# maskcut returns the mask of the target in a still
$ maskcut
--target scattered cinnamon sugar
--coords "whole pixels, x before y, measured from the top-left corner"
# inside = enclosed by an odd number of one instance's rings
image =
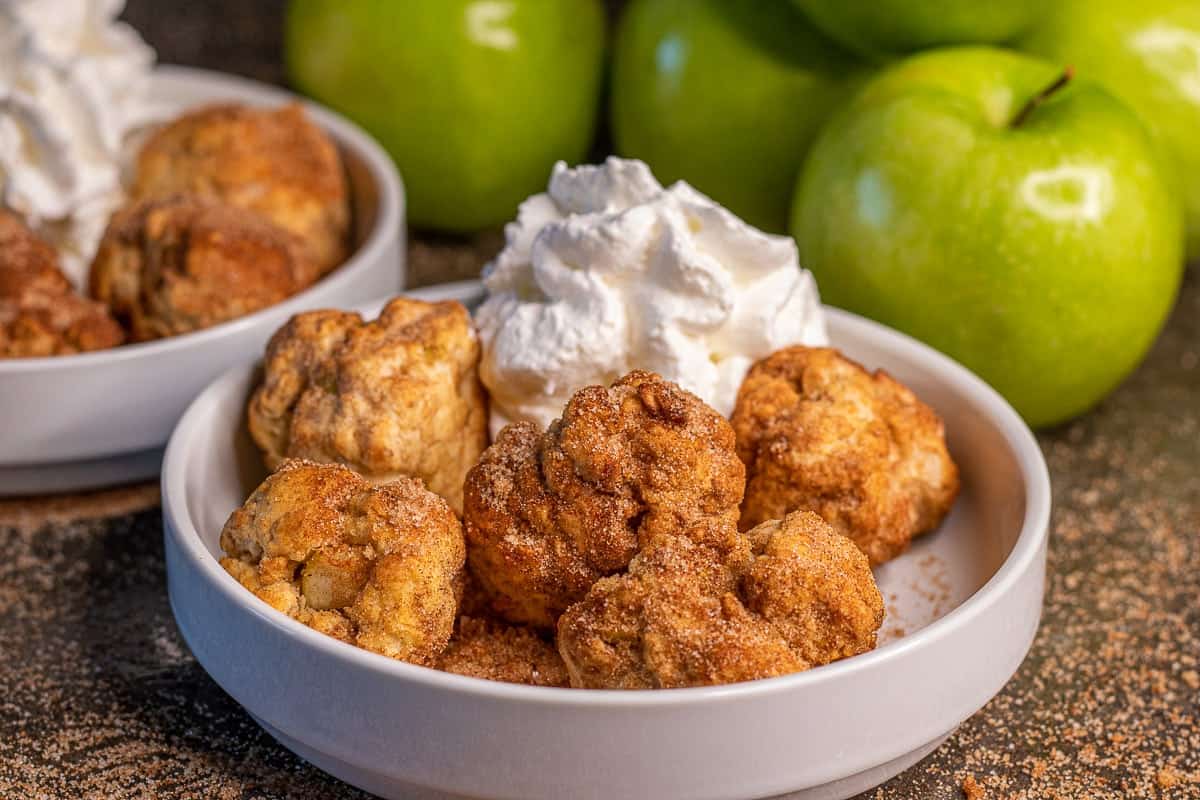
[[[910,590],[922,596],[932,609],[930,617],[936,619],[949,611],[953,592],[947,573],[948,565],[938,554],[930,553],[918,560],[919,582],[915,581],[910,585]]]
[[[966,800],[985,800],[986,794],[973,775],[967,775],[962,782],[962,790]]]
[[[1167,789],[1175,787],[1182,783],[1182,777],[1170,767],[1165,767],[1159,769],[1156,775],[1156,782],[1159,788],[1163,789]]]

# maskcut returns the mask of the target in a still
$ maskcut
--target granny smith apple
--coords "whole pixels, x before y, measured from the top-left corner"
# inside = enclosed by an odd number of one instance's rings
[[[1074,65],[1080,75],[1099,81],[1138,112],[1174,160],[1177,185],[1185,206],[1188,235],[1188,257],[1200,260],[1200,3],[1195,0],[1058,0],[1022,46],[1055,62]]]
[[[285,54],[290,74],[300,89],[356,120],[379,139],[396,160],[407,186],[409,219],[414,225],[460,231],[495,225],[512,218],[521,199],[543,189],[551,167],[558,158],[575,163],[585,156],[593,135],[603,69],[604,11],[597,0],[292,0],[286,17]]]
[[[854,58],[816,32],[790,4],[755,0],[635,0],[625,9],[615,43],[611,100],[611,116],[615,146],[621,154],[646,160],[661,181],[684,179],[753,224],[766,230],[785,231],[794,180],[807,148],[834,107],[847,96],[860,69]]]
[[[1130,109],[1096,84],[1062,74],[1055,65],[1011,51],[974,47],[931,51],[895,64],[870,81],[824,130],[810,152],[797,187],[791,222],[804,265],[815,273],[824,299],[908,332],[956,358],[991,383],[1036,427],[1063,421],[1092,407],[1137,365],[1156,336],[1176,296],[1182,273],[1182,212],[1149,133]]]
[[[1024,33],[1030,28],[1046,4],[1045,0],[794,0],[825,33],[861,53],[879,58],[887,58],[930,47],[954,44],[1007,42]]]

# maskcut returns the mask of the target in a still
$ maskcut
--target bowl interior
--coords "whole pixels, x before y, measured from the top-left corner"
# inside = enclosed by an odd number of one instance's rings
[[[883,368],[909,386],[944,418],[950,449],[961,470],[963,487],[952,513],[938,530],[919,539],[907,553],[875,570],[888,613],[880,641],[882,647],[923,628],[957,608],[994,575],[1012,551],[1025,521],[1027,488],[1024,475],[1009,432],[983,402],[979,381],[946,359],[884,327],[836,310],[830,310],[830,332],[834,345],[869,368]],[[195,429],[212,433],[190,443],[186,484],[186,512],[194,524],[206,551],[214,558],[220,558],[219,535],[226,518],[267,474],[243,422],[245,403],[257,380],[257,371],[248,367],[231,373],[213,386],[195,410],[201,415]],[[367,316],[377,311],[377,305],[363,309]],[[432,300],[438,292],[421,292]]]
[[[339,150],[347,176],[350,193],[351,219],[351,248],[346,260],[353,257],[354,253],[366,243],[375,229],[380,209],[380,198],[377,180],[360,154],[353,150],[346,148],[340,140],[335,139],[338,144]],[[338,265],[334,270],[340,269],[343,265]]]

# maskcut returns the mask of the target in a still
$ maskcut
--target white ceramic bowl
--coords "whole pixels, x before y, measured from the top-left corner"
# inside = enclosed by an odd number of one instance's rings
[[[265,341],[282,322],[299,310],[328,306],[345,307],[400,290],[404,284],[404,196],[401,180],[390,158],[377,143],[355,125],[325,108],[306,102],[311,117],[335,139],[342,152],[350,181],[355,217],[355,251],[348,260],[315,285],[277,305],[206,330],[167,339],[71,356],[0,360],[0,496],[97,487],[157,476],[164,444],[180,414],[201,389],[230,366],[260,352]],[[276,106],[297,98],[287,92],[236,76],[164,65],[155,70],[151,88],[153,102],[181,110],[217,100]]]
[[[1015,412],[979,378],[924,345],[860,317],[829,308],[830,336],[838,347],[870,367],[884,366],[940,412],[965,485],[953,513],[939,531],[919,540],[912,550],[876,572],[889,612],[881,647],[870,653],[792,676],[719,687],[645,692],[592,691],[514,686],[447,674],[381,657],[324,636],[273,610],[245,590],[218,565],[218,539],[224,520],[265,474],[242,423],[244,405],[256,375],[252,363],[231,370],[200,395],[184,415],[168,446],[162,481],[168,590],[178,626],[196,657],[213,678],[286,747],[341,779],[390,799],[449,794],[505,798],[709,798],[764,797],[793,791],[806,800],[844,798],[880,783],[926,755],[1003,686],[1024,658],[1040,620],[1050,495],[1046,468],[1037,444]],[[424,297],[477,298],[478,284],[468,283],[421,291]]]

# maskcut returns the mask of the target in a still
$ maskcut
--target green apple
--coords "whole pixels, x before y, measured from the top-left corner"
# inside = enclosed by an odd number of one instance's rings
[[[832,109],[850,93],[858,67],[853,58],[819,34],[787,3],[752,0],[635,0],[624,11],[615,44],[610,115],[616,148],[622,155],[646,160],[661,181],[684,179],[753,224],[766,230],[785,231],[794,180],[807,148]]]
[[[811,150],[797,186],[792,222],[804,265],[815,273],[824,299],[914,335],[954,357],[989,381],[1036,427],[1063,421],[1088,409],[1115,387],[1142,359],[1174,302],[1182,274],[1182,212],[1150,135],[1132,111],[1093,82],[1058,78],[1059,68],[1030,56],[984,46],[932,51],[895,64],[866,85],[826,128]]]
[[[792,0],[828,35],[865,55],[886,58],[926,48],[954,44],[1007,42],[1026,32],[1038,17],[1046,3],[1042,0]]]
[[[406,184],[410,222],[418,226],[465,232],[510,220],[523,197],[543,189],[551,167],[558,158],[575,163],[585,156],[593,136],[603,70],[604,10],[597,0],[292,0],[286,17],[285,56],[291,77],[300,89],[354,119],[378,138],[396,160]]]
[[[1174,160],[1177,183],[1186,210],[1189,258],[1200,259],[1200,3],[1195,0],[1056,0],[1047,16],[1021,46],[1056,62],[1073,65],[1081,75],[1098,81],[1136,110]]]

